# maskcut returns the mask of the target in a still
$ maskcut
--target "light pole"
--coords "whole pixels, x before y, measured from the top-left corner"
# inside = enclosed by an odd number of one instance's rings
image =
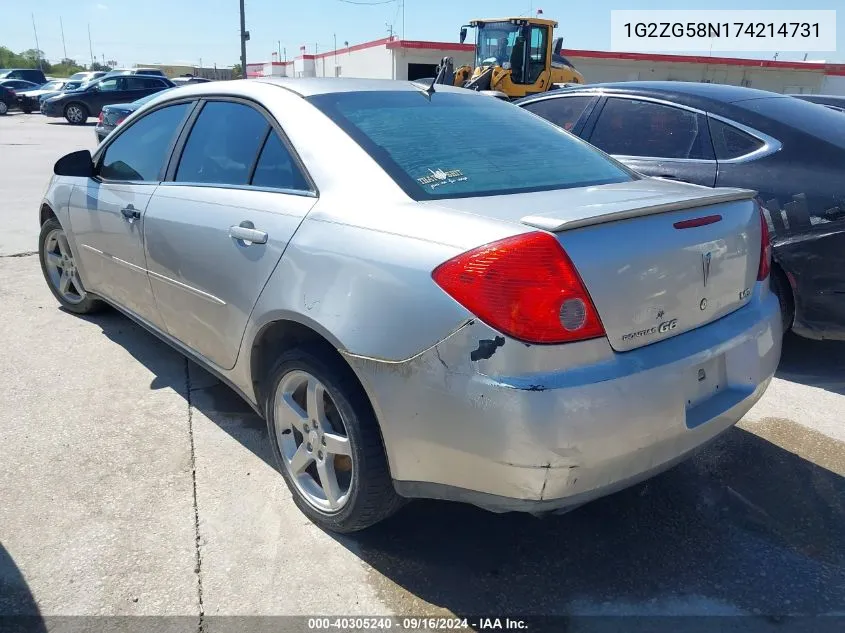
[[[240,28],[241,50],[241,65],[243,78],[247,78],[246,59],[246,43],[249,39],[249,33],[245,27],[245,11],[244,0],[240,0]]]

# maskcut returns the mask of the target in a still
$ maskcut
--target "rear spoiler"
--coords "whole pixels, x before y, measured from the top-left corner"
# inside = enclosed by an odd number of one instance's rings
[[[569,209],[567,213],[552,213],[540,215],[531,215],[523,217],[520,222],[526,225],[552,232],[558,232],[650,215],[696,208],[717,204],[755,198],[757,192],[752,190],[729,188],[709,189],[702,186],[701,190],[692,191],[688,197],[680,196],[676,193],[653,197],[650,204],[632,207],[629,199],[615,204],[589,205],[579,208]]]

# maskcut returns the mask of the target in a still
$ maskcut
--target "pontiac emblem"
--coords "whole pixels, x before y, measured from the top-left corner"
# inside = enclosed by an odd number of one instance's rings
[[[707,252],[702,254],[702,261],[703,283],[706,288],[710,274],[711,262],[711,253]]]

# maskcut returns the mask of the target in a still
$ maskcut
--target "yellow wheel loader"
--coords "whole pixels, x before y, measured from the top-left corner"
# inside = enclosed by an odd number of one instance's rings
[[[552,42],[553,29],[557,27],[556,21],[537,18],[515,17],[509,18],[474,20],[460,29],[460,41],[464,44],[469,27],[476,29],[476,52],[475,67],[463,66],[455,69],[452,57],[443,57],[433,84],[447,84],[490,93],[501,98],[514,99],[555,89],[564,85],[585,83],[584,78],[567,59],[561,55],[562,37]]]

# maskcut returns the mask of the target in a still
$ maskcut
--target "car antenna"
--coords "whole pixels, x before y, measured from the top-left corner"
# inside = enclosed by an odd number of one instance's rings
[[[429,100],[431,99],[431,95],[435,93],[434,82],[436,81],[432,80],[431,84],[427,87],[425,87],[421,84],[415,81],[410,83],[419,88],[420,92],[426,95]]]

